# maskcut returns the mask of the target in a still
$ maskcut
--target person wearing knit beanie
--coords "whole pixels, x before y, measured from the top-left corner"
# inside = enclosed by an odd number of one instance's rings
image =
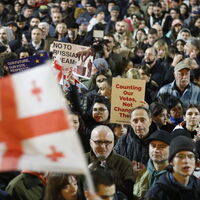
[[[184,151],[188,151],[193,153],[195,157],[196,153],[195,143],[191,140],[191,139],[185,136],[178,136],[176,137],[172,140],[172,141],[170,145],[170,149],[169,158],[168,157],[169,162],[171,162],[178,152]]]
[[[92,71],[92,75],[96,73],[98,71],[105,70],[109,69],[109,66],[107,62],[104,58],[96,58],[98,59],[94,59],[93,64]]]
[[[200,180],[196,177],[193,174],[196,164],[196,153],[195,144],[192,139],[185,136],[178,136],[171,140],[169,151],[169,156],[168,160],[172,168],[171,170],[161,176],[154,185],[150,188],[145,197],[146,199],[151,200],[183,200],[187,199],[194,200],[200,200]]]

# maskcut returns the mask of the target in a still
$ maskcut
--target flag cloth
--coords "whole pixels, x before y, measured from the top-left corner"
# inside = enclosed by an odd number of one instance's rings
[[[0,79],[0,171],[17,170],[48,171],[74,173],[87,173],[88,169],[77,133],[73,129],[68,120],[66,109],[64,107],[61,91],[54,76],[51,67],[45,65],[38,67]]]
[[[49,58],[47,52],[44,51],[32,56],[20,59],[16,59],[8,61],[7,64],[7,65],[9,69],[10,74],[12,74],[18,72],[24,71],[31,68],[38,66],[45,63],[48,59]]]

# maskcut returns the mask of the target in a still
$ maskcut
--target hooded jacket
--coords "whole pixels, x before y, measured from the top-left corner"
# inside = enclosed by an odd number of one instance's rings
[[[167,170],[156,171],[155,166],[154,168],[153,162],[150,158],[147,165],[147,169],[145,168],[137,177],[135,181],[134,188],[134,195],[138,197],[138,199],[143,199],[145,195],[148,190],[158,179],[161,175],[167,172]]]
[[[160,177],[157,182],[153,185],[147,193],[145,199],[148,200],[195,200],[199,200],[200,198],[200,180],[193,176],[190,177],[189,182],[186,186],[176,181],[174,177],[171,172],[167,172],[161,176]]]

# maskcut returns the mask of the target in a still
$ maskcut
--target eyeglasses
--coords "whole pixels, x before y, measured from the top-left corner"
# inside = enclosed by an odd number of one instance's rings
[[[107,109],[101,107],[99,108],[93,108],[93,111],[96,112],[103,112],[107,110]]]
[[[95,144],[99,146],[105,144],[105,146],[107,146],[113,143],[111,142],[113,141],[107,141],[95,140],[91,139]]]
[[[191,160],[195,158],[195,155],[193,154],[187,154],[189,155],[183,154],[179,154],[175,156],[177,158],[181,160],[186,159],[187,158]]]

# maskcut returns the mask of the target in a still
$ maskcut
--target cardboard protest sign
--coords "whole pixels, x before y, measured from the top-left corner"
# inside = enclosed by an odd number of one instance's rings
[[[38,54],[37,54],[33,56],[28,57],[20,59],[16,59],[8,61],[7,64],[9,71],[11,74],[22,71],[24,71],[30,68],[35,67],[39,65],[44,64],[48,59],[49,58],[47,52],[43,52]]]
[[[111,117],[110,122],[114,123],[125,124],[130,124],[130,113],[134,107],[140,106],[142,105],[144,101],[145,89],[145,81],[143,80],[132,79],[122,78],[113,78],[112,86],[111,107]]]
[[[58,56],[59,57],[59,61],[61,65],[63,68],[63,74],[67,74],[68,71],[73,71],[76,75],[87,78],[90,78],[91,74],[93,57],[93,53],[89,47],[82,46],[73,44],[60,42],[54,41],[54,42],[51,47],[51,51],[53,54],[53,60],[58,60]]]

